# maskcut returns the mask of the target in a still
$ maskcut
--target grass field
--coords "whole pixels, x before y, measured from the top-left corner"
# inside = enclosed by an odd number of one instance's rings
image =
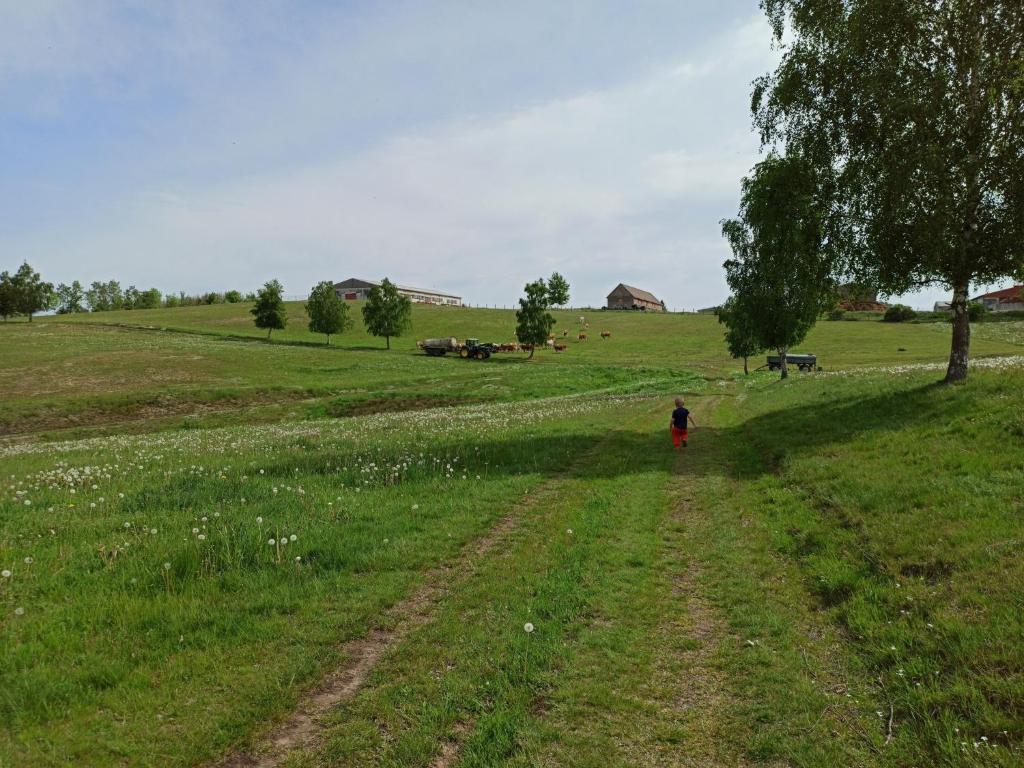
[[[471,361],[416,355],[413,339],[444,334],[508,340],[511,312],[416,307],[414,334],[388,352],[357,328],[326,349],[302,329],[301,306],[292,305],[292,329],[265,343],[239,305],[63,317],[1,325],[0,569],[0,766],[735,766],[1012,766],[1024,760],[1024,567],[1019,553],[1024,536],[1024,342],[1009,324],[977,329],[973,353],[984,361],[964,387],[938,387],[950,330],[935,324],[890,325],[871,321],[821,323],[803,348],[817,353],[826,371],[781,382],[763,372],[745,378],[723,352],[716,320],[707,316],[587,313],[592,334],[611,329],[612,340],[570,341],[569,351]],[[665,422],[677,393],[685,393],[699,427],[682,453],[672,453]],[[577,329],[575,312],[560,315],[558,328]]]

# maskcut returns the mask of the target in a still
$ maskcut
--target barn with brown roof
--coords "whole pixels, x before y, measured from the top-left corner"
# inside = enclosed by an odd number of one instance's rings
[[[618,310],[626,309],[650,311],[665,311],[665,305],[650,292],[620,283],[607,297],[607,308]]]

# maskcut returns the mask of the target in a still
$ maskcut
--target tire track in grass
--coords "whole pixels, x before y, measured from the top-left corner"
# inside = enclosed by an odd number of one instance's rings
[[[302,697],[291,715],[270,730],[253,749],[234,751],[211,764],[216,768],[277,768],[293,753],[314,750],[322,744],[325,727],[321,720],[331,710],[354,696],[383,657],[411,633],[429,622],[438,603],[460,582],[472,574],[477,563],[495,551],[500,543],[510,535],[525,512],[557,494],[566,478],[555,478],[545,482],[522,499],[509,514],[503,517],[482,536],[470,544],[454,563],[443,564],[428,571],[421,586],[411,595],[385,611],[376,625],[364,636],[345,643],[340,656],[345,660]],[[459,742],[457,733],[443,746],[437,768],[444,768],[458,758]],[[582,453],[567,469],[567,476],[597,453],[613,438],[611,434],[589,451]]]

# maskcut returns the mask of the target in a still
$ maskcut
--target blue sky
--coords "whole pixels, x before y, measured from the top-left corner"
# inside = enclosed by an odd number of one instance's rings
[[[169,291],[248,290],[275,276],[296,296],[320,280],[388,276],[398,282],[458,291],[474,304],[512,305],[526,281],[559,269],[573,284],[573,303],[598,304],[620,280],[650,289],[676,309],[717,304],[727,294],[720,266],[728,254],[717,223],[736,209],[740,178],[756,160],[759,148],[749,118],[750,82],[777,60],[756,0],[613,2],[291,2],[0,0],[0,269],[28,260],[53,282],[106,279]],[[912,299],[923,306],[943,294],[936,290]]]

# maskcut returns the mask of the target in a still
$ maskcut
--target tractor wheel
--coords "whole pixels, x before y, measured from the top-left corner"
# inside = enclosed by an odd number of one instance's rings
[[[486,360],[490,358],[492,354],[488,351],[484,351],[480,354],[482,355],[482,359]]]
[[[459,356],[464,359],[470,358],[470,352],[467,348],[463,348],[459,350]]]

